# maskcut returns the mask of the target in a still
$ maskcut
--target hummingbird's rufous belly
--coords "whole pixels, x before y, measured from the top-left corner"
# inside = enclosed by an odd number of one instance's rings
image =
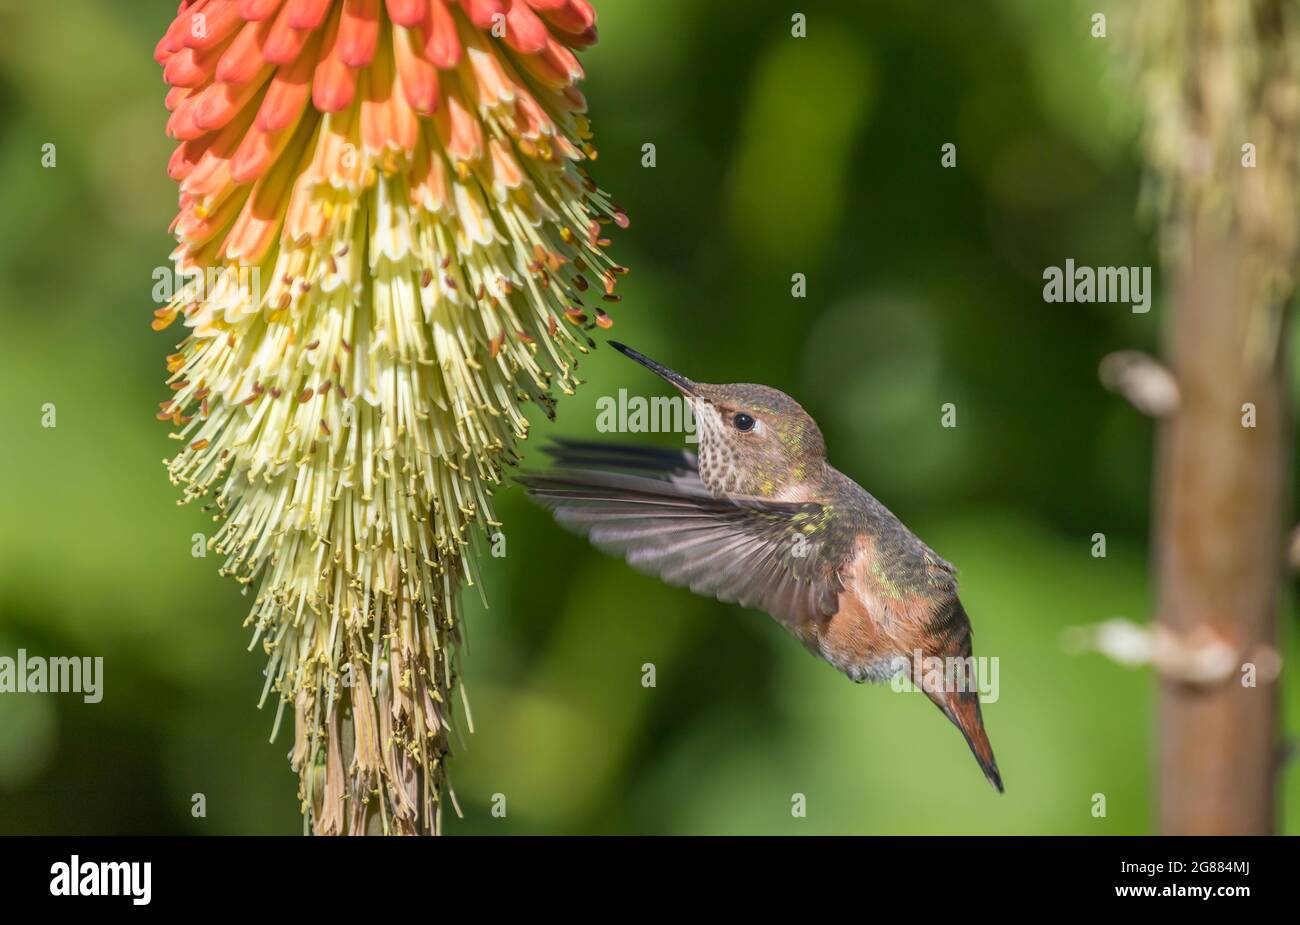
[[[864,545],[858,551],[844,575],[844,589],[839,596],[839,609],[832,616],[810,624],[805,643],[829,663],[856,682],[887,682],[910,662],[914,642],[923,634],[921,629],[933,610],[933,602],[919,595],[885,598],[872,592],[870,549]]]
[[[894,677],[900,669],[900,653],[891,649],[888,640],[882,637],[856,602],[847,593],[841,596],[841,609],[816,630],[810,645],[824,660],[856,682],[884,683]]]

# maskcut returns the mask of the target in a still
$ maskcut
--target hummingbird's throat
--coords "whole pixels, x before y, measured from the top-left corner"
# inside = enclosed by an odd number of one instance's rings
[[[738,495],[772,497],[780,492],[783,482],[780,473],[784,462],[779,458],[771,458],[763,432],[740,433],[730,426],[726,414],[710,401],[692,400],[698,436],[698,472],[707,490],[714,496]]]

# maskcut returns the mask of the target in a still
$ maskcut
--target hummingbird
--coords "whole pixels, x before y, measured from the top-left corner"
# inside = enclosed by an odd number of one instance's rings
[[[904,674],[958,727],[989,782],[1002,793],[1002,779],[983,723],[975,680],[971,622],[957,595],[956,569],[932,550],[871,494],[829,464],[823,435],[812,417],[786,393],[758,384],[707,384],[693,381],[616,341],[609,345],[677,387],[691,408],[697,425],[698,452],[612,443],[559,440],[544,448],[555,464],[550,470],[517,475],[532,498],[550,510],[562,526],[589,539],[600,550],[624,557],[632,567],[694,592],[766,612],[814,653],[856,682],[885,682]]]

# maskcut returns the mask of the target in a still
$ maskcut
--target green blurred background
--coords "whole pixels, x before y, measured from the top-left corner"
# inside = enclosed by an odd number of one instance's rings
[[[873,3],[800,0],[809,37],[790,38],[790,5],[769,0],[597,0],[602,40],[584,60],[599,157],[592,172],[633,217],[613,251],[630,268],[614,334],[701,381],[763,381],[799,398],[824,427],[833,462],[872,491],[959,568],[980,654],[1000,657],[1000,697],[984,713],[1009,792],[993,794],[956,731],[922,698],[849,683],[759,614],[668,588],[588,549],[512,489],[499,495],[509,554],[484,561],[487,610],[468,592],[465,676],[476,731],[459,739],[450,773],[464,818],[449,820],[450,833],[1140,833],[1148,830],[1152,679],[1098,656],[1063,654],[1062,629],[1118,616],[1147,619],[1152,424],[1097,384],[1097,361],[1115,348],[1154,349],[1164,309],[1159,293],[1146,316],[1119,305],[1044,305],[1041,274],[1046,265],[1156,265],[1151,229],[1134,214],[1140,184],[1131,89],[1108,66],[1108,41],[1089,37],[1089,13],[1117,5],[1028,0]],[[150,332],[152,271],[166,262],[176,190],[165,174],[163,86],[151,49],[176,8],[175,0],[0,1],[0,421],[0,654],[103,655],[105,697],[0,695],[0,832],[289,833],[301,831],[286,735],[267,745],[273,712],[255,710],[263,662],[241,625],[248,602],[210,559],[191,558],[191,535],[211,525],[197,507],[179,508],[160,461],[173,449],[153,415],[176,331]],[[662,395],[662,384],[609,349],[582,366],[590,383],[533,434],[595,435],[595,400],[621,388]],[[1293,761],[1283,780],[1286,831],[1300,833],[1300,770]],[[1286,732],[1300,725],[1300,690],[1291,671],[1284,695]],[[1285,656],[1298,658],[1294,603],[1284,619]],[[940,145],[958,145],[956,169],[940,168]],[[942,403],[957,404],[958,427],[939,427]],[[39,426],[43,403],[57,404],[57,428]],[[790,297],[794,272],[807,274],[807,298]],[[41,146],[57,145],[57,168],[41,168]],[[1091,556],[1093,533],[1107,534],[1108,557]],[[191,818],[193,793],[207,795],[207,817]],[[644,143],[657,145],[657,167],[640,166]],[[806,795],[807,818],[791,816],[794,793]],[[1106,818],[1091,815],[1094,793],[1106,794]],[[641,686],[643,664],[656,665],[657,686]],[[507,816],[491,815],[493,794],[506,795]]]

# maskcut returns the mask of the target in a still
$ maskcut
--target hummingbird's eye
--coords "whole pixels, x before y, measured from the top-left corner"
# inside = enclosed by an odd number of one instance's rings
[[[747,414],[743,413],[736,413],[733,418],[733,424],[736,429],[743,432],[747,432],[753,429],[755,422],[754,418]]]

